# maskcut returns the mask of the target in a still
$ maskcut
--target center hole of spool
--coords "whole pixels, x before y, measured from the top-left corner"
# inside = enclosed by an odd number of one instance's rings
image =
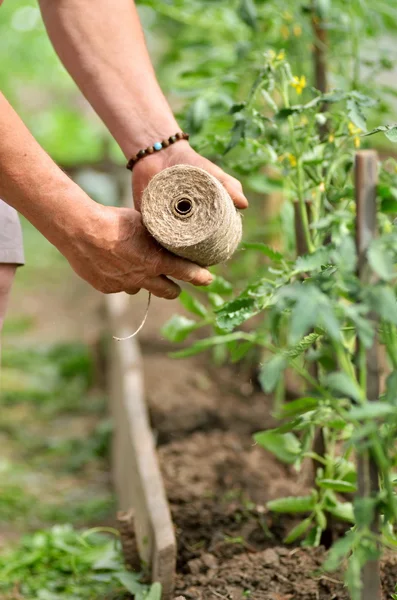
[[[192,210],[193,206],[191,201],[187,198],[181,198],[176,202],[175,207],[176,212],[181,215],[185,215],[189,214]]]

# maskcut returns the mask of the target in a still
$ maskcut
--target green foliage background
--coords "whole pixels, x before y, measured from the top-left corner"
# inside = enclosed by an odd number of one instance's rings
[[[56,161],[66,165],[96,160],[101,156],[103,141],[106,135],[105,129],[84,100],[58,59],[47,37],[36,0],[6,0],[0,11],[0,89],[20,115],[32,133]]]

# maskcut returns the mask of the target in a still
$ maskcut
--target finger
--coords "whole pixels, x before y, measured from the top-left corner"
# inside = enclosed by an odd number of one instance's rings
[[[135,287],[130,287],[132,288],[127,288],[123,291],[126,291],[124,292],[130,295],[135,295],[139,292],[141,288]]]
[[[179,286],[174,282],[170,280],[164,276],[157,276],[159,277],[146,278],[141,286],[151,292],[156,296],[162,298],[169,299],[173,299],[177,298],[181,290]]]
[[[240,209],[244,209],[248,207],[249,204],[242,190],[242,187],[239,181],[233,178],[225,178],[220,180],[231,197],[236,207]]]
[[[208,270],[196,264],[167,252],[167,253],[162,254],[162,259],[159,265],[160,270],[159,273],[175,278],[182,281],[188,282],[194,285],[203,286],[209,285],[214,278]]]

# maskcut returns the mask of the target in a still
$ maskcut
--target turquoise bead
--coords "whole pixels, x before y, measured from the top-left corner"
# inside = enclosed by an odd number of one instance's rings
[[[157,151],[161,150],[162,148],[162,143],[158,142],[156,142],[153,146],[153,148]]]

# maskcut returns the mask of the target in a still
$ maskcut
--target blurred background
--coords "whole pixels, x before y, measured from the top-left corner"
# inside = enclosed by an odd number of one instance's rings
[[[99,369],[103,318],[101,295],[77,278],[61,255],[30,224],[23,220],[26,266],[18,270],[3,338],[0,444],[0,549],[22,533],[53,523],[72,522],[76,525],[105,524],[115,510],[108,472],[108,448],[111,426],[106,414],[106,400]],[[286,52],[294,73],[306,76],[309,86],[321,87],[321,72],[316,71],[316,34],[310,1],[274,0],[148,0],[138,5],[147,40],[161,83],[184,129],[192,133],[192,145],[241,179],[252,206],[244,221],[246,240],[277,240],[280,201],[284,187],[279,173],[262,167],[273,159],[271,147],[260,147],[253,135],[242,136],[231,107],[246,99],[265,51]],[[58,60],[46,36],[35,0],[6,0],[0,11],[0,88],[51,157],[98,202],[117,206],[128,198],[130,182],[121,153]],[[348,2],[323,0],[317,4],[329,24],[324,45],[327,51],[327,84],[329,88],[358,89],[363,93],[376,94],[378,105],[369,118],[369,127],[395,120],[396,98],[394,59],[396,54],[397,1],[383,0],[372,3],[356,0]],[[228,267],[228,275],[238,284],[240,276],[256,266],[252,258],[240,257]],[[378,142],[383,153],[393,152],[391,142],[383,138]],[[232,134],[236,146],[225,156]]]

